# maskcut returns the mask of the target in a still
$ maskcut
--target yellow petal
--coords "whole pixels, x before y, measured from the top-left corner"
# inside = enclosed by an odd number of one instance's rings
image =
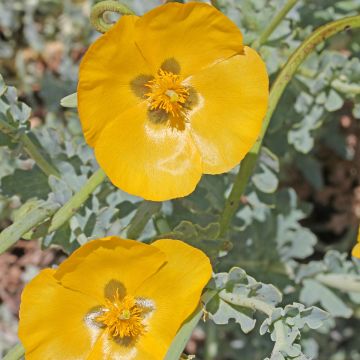
[[[210,5],[192,2],[187,4],[170,3],[156,8],[142,16],[136,24],[137,37],[136,41],[148,62],[152,65],[155,73],[165,60],[174,59],[180,66],[181,74],[186,77],[195,73],[212,64],[242,52],[242,34],[235,24],[227,17]]]
[[[209,280],[212,272],[210,262],[206,255],[201,251],[178,240],[165,240],[155,241],[152,245],[166,254],[168,261],[159,271],[145,281],[136,291],[136,296],[148,298],[152,299],[155,303],[155,310],[149,321],[149,327],[147,333],[141,337],[137,346],[139,353],[137,360],[152,360],[163,359],[172,341],[180,327],[187,317],[193,313],[199,303],[202,291]]]
[[[256,52],[248,47],[244,47],[244,54],[235,56],[195,75],[190,80],[191,84],[199,94],[200,99],[198,107],[190,117],[193,138],[202,156],[204,173],[215,174],[226,172],[238,164],[254,144],[260,132],[268,101],[268,78],[265,65]]]
[[[147,355],[144,357],[145,352],[140,349],[137,343],[135,347],[124,346],[119,342],[115,341],[109,337],[105,332],[103,335],[99,337],[96,343],[89,356],[85,360],[158,360],[161,358],[153,357],[152,353],[152,349],[147,349]]]
[[[91,352],[87,358],[86,356],[86,360],[141,360],[141,357],[138,357],[138,352],[137,348],[133,347],[125,346],[120,343],[115,342],[106,332],[103,332],[101,336],[99,336]],[[150,356],[147,360],[152,360]],[[158,359],[153,359],[154,360]]]
[[[99,329],[95,329],[88,326],[85,321],[85,315],[93,308],[98,305],[97,301],[87,296],[80,292],[64,288],[55,280],[54,276],[55,270],[51,269],[47,269],[40,272],[25,288],[22,294],[22,299],[20,308],[19,337],[26,350],[25,356],[27,360],[48,360],[52,359],[61,360],[70,360],[85,359],[90,352],[99,333]]]
[[[140,196],[148,200],[161,201],[188,195],[194,190],[200,179],[202,170],[200,155],[191,138],[188,129],[178,130],[163,124],[153,124],[148,117],[146,104],[142,104],[123,114],[115,121],[110,124],[103,130],[95,148],[95,155],[99,163],[114,185],[131,194]]]
[[[357,243],[354,247],[352,251],[352,256],[357,258],[360,259],[360,227],[359,227],[357,239]]]
[[[64,286],[90,295],[98,300],[98,304],[103,304],[106,293],[113,287],[118,287],[125,288],[126,292],[131,294],[145,279],[157,271],[163,264],[166,260],[166,255],[155,247],[132,240],[126,240],[115,237],[109,237],[104,239],[94,240],[84,245],[77,250],[66,260],[59,267],[55,276]]]
[[[94,146],[99,135],[103,127],[110,122],[127,109],[135,105],[141,100],[132,89],[131,85],[132,81],[142,74],[149,72],[149,68],[134,41],[134,26],[138,18],[137,16],[126,15],[121,18],[109,31],[94,42],[84,56],[81,63],[79,73],[78,96],[78,106],[79,114],[86,140],[90,146]]]
[[[352,250],[352,256],[357,258],[360,259],[360,243],[357,243]]]

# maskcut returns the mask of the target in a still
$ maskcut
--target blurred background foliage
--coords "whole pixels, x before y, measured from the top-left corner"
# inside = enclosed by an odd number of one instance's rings
[[[246,280],[246,289],[255,288],[250,276],[264,283],[273,284],[283,293],[282,306],[300,302],[305,306],[318,305],[331,315],[317,332],[308,332],[306,324],[300,340],[296,335],[296,342],[301,343],[303,354],[273,357],[272,359],[360,360],[360,346],[356,336],[360,331],[360,264],[348,256],[355,241],[360,214],[360,33],[349,30],[338,35],[317,48],[302,66],[288,87],[272,119],[256,170],[240,200],[240,205],[228,233],[219,239],[219,218],[237,169],[221,176],[204,176],[194,193],[186,198],[160,203],[149,202],[124,193],[105,181],[68,222],[52,233],[40,228],[23,238],[40,240],[42,252],[36,242],[21,241],[10,251],[0,257],[0,354],[16,342],[16,319],[22,286],[41,268],[58,262],[88,239],[112,234],[149,241],[163,236],[182,239],[206,251],[213,261],[215,272],[227,272],[232,267],[241,267],[247,274],[236,275]],[[76,91],[78,64],[87,47],[99,35],[90,27],[89,18],[92,0],[0,0],[0,130],[0,228],[4,229],[15,219],[47,199],[62,205],[81,188],[97,167],[92,151],[84,142],[76,110],[61,108],[60,99]],[[266,61],[272,81],[289,56],[315,28],[329,21],[360,13],[360,0],[300,0],[265,44],[258,49]],[[205,360],[218,359],[262,359],[270,354],[273,345],[270,337],[258,336],[261,322],[254,323],[255,330],[245,335],[244,330],[253,319],[237,308],[243,318],[229,317],[229,324],[213,327],[210,322],[196,328],[186,350]],[[268,23],[284,4],[283,0],[218,0],[216,5],[242,29],[247,45],[255,42]],[[57,170],[53,175],[45,174],[29,157],[20,137],[25,133],[42,147],[44,156]],[[159,4],[157,0],[124,0],[139,15]],[[283,308],[281,316],[285,319],[289,313],[301,320],[303,311],[299,304],[292,308]],[[348,292],[345,285],[348,281],[357,283],[358,292]],[[224,324],[224,317],[218,318],[215,309],[211,319]],[[263,332],[272,331],[270,321],[261,326]],[[275,290],[265,287],[274,296]]]

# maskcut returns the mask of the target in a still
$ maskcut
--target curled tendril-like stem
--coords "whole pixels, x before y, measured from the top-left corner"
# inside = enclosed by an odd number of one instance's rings
[[[104,14],[107,12],[112,12],[117,13],[121,15],[135,15],[134,11],[124,4],[114,0],[106,0],[98,3],[93,6],[91,10],[90,19],[92,25],[98,32],[104,33],[108,31],[114,24],[107,22],[104,18]]]

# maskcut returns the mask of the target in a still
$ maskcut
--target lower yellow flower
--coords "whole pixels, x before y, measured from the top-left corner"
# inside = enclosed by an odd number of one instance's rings
[[[360,259],[360,226],[359,228],[357,240],[357,244],[354,247],[352,251],[352,256],[357,258]]]
[[[25,348],[26,360],[86,360],[114,359],[159,360],[163,359],[175,335],[186,318],[194,311],[200,300],[201,292],[211,276],[211,268],[209,260],[201,251],[177,240],[159,240],[150,245],[114,237],[110,237],[89,242],[76,251],[56,269],[45,269],[30,282],[23,291],[20,309],[19,337]]]

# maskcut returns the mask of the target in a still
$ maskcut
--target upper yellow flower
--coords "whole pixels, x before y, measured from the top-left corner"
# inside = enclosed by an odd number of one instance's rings
[[[354,247],[352,251],[352,256],[357,258],[360,259],[360,227],[359,227],[357,240],[357,244]]]
[[[227,17],[210,5],[198,3],[179,4],[169,3],[153,10],[141,17],[131,15],[122,17],[108,32],[93,43],[83,58],[80,68],[78,91],[78,108],[86,140],[90,146],[94,147],[97,160],[114,184],[127,192],[151,200],[159,201],[184,196],[192,192],[201,178],[202,173],[215,174],[226,172],[238,164],[254,143],[260,131],[268,100],[268,78],[264,63],[255,51],[243,45],[241,31]]]
[[[19,337],[24,346],[27,360],[85,360],[114,359],[158,360],[163,359],[180,326],[199,304],[201,292],[211,276],[211,267],[208,258],[199,250],[177,240],[160,240],[148,245],[131,240],[110,237],[103,239],[91,241],[76,251],[56,269],[45,269],[24,288],[20,310]]]

